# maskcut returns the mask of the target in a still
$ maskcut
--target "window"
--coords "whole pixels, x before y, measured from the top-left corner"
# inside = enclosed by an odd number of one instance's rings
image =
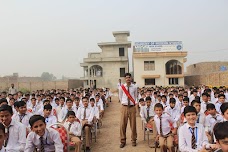
[[[145,85],[155,85],[155,79],[145,79]]]
[[[124,77],[125,75],[125,68],[120,68],[120,77]]]
[[[124,48],[119,48],[119,56],[125,56],[124,53]]]
[[[87,80],[86,83],[86,85],[89,85],[89,80]]]
[[[175,60],[171,60],[167,62],[166,65],[166,74],[182,74],[182,63],[178,62],[180,61]]]
[[[169,78],[169,85],[178,85],[178,78]]]
[[[153,61],[144,61],[144,71],[151,71],[155,70],[155,62]]]

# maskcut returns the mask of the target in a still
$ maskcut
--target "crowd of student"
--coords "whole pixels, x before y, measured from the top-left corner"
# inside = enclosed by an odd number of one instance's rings
[[[59,132],[54,129],[58,126],[52,124],[61,123],[69,133],[71,142],[75,143],[75,151],[77,152],[81,151],[82,137],[81,138],[83,132],[85,136],[84,143],[86,152],[90,151],[91,145],[91,128],[94,123],[101,125],[104,114],[105,107],[107,107],[109,102],[111,102],[111,92],[107,89],[96,89],[92,90],[88,89],[52,90],[38,90],[29,94],[24,94],[21,92],[16,92],[14,88],[11,87],[8,94],[7,92],[2,92],[0,98],[0,152],[32,152],[36,150],[38,152],[50,152],[54,151],[59,152],[63,152],[63,144],[61,140]]]
[[[159,144],[161,151],[167,151],[173,152],[175,143],[179,147],[179,151],[184,152],[201,152],[213,150],[228,152],[228,133],[226,129],[228,128],[228,91],[226,87],[213,88],[211,89],[206,86],[194,87],[194,86],[188,89],[181,87],[176,87],[164,88],[160,87],[152,88],[138,88],[138,98],[140,110],[140,115],[146,129],[153,132],[152,138],[154,138],[155,142]]]

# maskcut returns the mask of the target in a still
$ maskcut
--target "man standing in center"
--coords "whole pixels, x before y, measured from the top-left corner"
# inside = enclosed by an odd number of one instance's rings
[[[132,144],[132,146],[136,146],[137,135],[136,126],[136,103],[137,93],[137,89],[133,83],[132,85],[132,78],[130,73],[126,73],[125,76],[126,83],[120,86],[119,91],[119,98],[122,105],[121,108],[121,112],[120,131],[120,139],[121,145],[120,143],[120,148],[123,148],[126,144],[126,130],[128,121],[128,117],[130,121]]]

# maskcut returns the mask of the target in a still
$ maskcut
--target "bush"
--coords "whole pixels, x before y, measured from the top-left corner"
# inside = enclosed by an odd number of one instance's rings
[[[23,94],[30,93],[30,90],[26,88],[20,88],[19,91],[21,91]]]

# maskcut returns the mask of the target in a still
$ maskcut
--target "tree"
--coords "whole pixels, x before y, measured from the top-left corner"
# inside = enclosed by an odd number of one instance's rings
[[[43,72],[41,76],[42,80],[45,81],[51,81],[56,80],[56,77],[52,74],[48,72]]]

